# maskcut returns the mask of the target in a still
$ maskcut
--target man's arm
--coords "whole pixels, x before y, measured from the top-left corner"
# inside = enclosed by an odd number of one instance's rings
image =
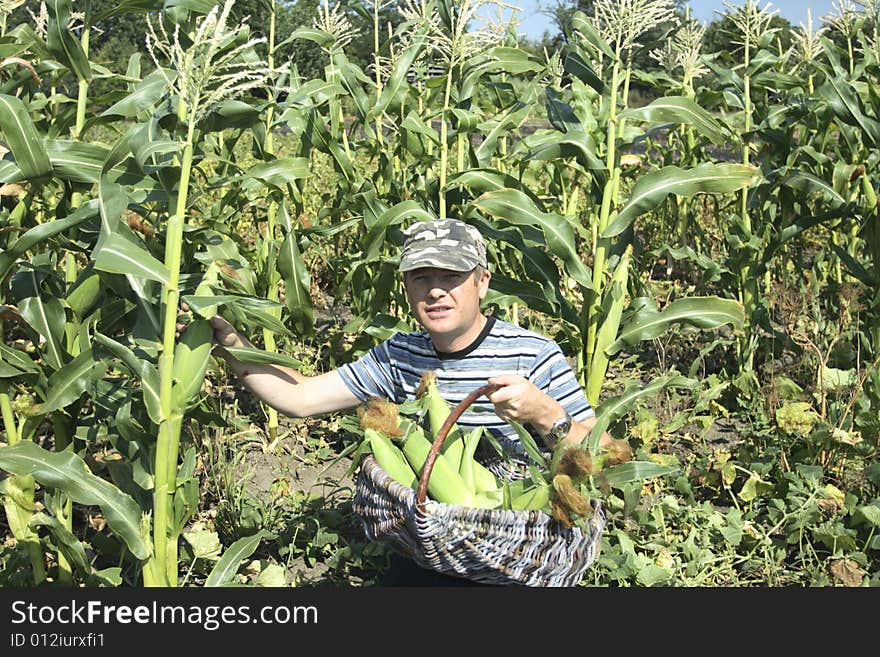
[[[293,368],[270,364],[253,364],[241,362],[225,350],[223,346],[253,346],[250,342],[237,333],[230,323],[218,315],[210,320],[214,331],[214,339],[218,346],[214,351],[215,355],[224,358],[246,388],[263,401],[280,412],[291,417],[306,417],[323,414],[355,407],[361,402],[349,389],[336,370],[312,377],[305,376]]]

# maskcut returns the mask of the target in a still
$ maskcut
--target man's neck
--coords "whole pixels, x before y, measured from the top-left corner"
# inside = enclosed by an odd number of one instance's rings
[[[465,349],[471,345],[480,335],[488,321],[486,316],[480,313],[472,326],[465,332],[456,336],[430,334],[431,340],[437,352],[446,353],[454,353]]]

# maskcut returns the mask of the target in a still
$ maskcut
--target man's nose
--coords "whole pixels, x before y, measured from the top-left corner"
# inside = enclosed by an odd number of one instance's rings
[[[447,291],[441,284],[439,280],[434,280],[429,282],[429,286],[428,293],[429,297],[434,298],[439,298],[446,295]]]

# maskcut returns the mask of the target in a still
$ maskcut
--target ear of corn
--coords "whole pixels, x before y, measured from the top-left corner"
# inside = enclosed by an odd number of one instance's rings
[[[431,499],[450,504],[474,507],[474,495],[466,485],[462,478],[442,454],[438,454],[428,481],[428,493]],[[401,426],[405,429],[404,435],[398,440],[398,444],[411,468],[421,477],[422,469],[431,447],[431,443],[425,436],[421,427],[412,422],[404,421]]]
[[[484,492],[475,494],[474,499],[474,504],[476,508],[484,508],[489,509],[501,507],[503,502],[502,490],[496,490],[494,491]]]
[[[499,489],[501,484],[498,478],[484,466],[475,460],[473,464],[475,487],[477,492],[491,492]]]
[[[431,436],[436,436],[451,413],[451,409],[446,401],[440,394],[436,382],[436,372],[429,372],[423,376],[417,394],[422,403],[423,414],[427,417]],[[441,448],[441,452],[452,467],[459,471],[461,466],[463,449],[461,429],[456,423],[450,430]]]
[[[206,269],[201,281],[195,291],[194,296],[199,296],[208,297],[215,296],[211,285],[217,285],[219,281],[219,276],[220,266],[216,260],[213,260]],[[214,317],[218,311],[218,305],[209,305],[197,311],[198,314],[207,319]]]
[[[464,438],[464,445],[460,461],[459,473],[462,477],[465,483],[472,492],[476,493],[474,459],[474,454],[478,443],[482,435],[483,427],[477,427]]]
[[[863,201],[863,210],[870,213],[876,209],[877,203],[877,196],[870,179],[865,173],[861,173],[861,182]]]
[[[372,428],[366,428],[365,433],[365,439],[369,442],[373,455],[380,467],[384,470],[394,479],[400,483],[413,488],[417,485],[418,479],[414,471],[402,454],[394,445],[388,436]]]
[[[518,496],[511,499],[510,508],[514,510],[540,510],[544,509],[549,505],[550,499],[550,487],[546,484],[534,484],[524,489]]]

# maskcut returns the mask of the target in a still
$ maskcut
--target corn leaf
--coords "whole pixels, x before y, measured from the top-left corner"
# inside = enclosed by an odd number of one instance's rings
[[[382,212],[373,224],[369,226],[368,232],[364,240],[365,250],[365,257],[369,260],[377,258],[386,241],[385,237],[388,226],[399,224],[408,219],[419,221],[431,220],[435,218],[432,214],[423,208],[421,204],[415,201],[403,201]]]
[[[114,233],[106,236],[103,242],[94,249],[92,256],[96,269],[113,273],[124,274],[153,280],[168,286],[170,278],[170,272],[164,264],[154,257],[143,246]]]
[[[564,133],[555,132],[532,138],[526,142],[529,149],[529,157],[536,160],[551,161],[562,159],[573,159],[583,168],[591,171],[605,173],[606,169],[605,162],[596,155],[596,147],[592,136],[579,127]]]
[[[315,43],[319,46],[324,47],[332,45],[335,39],[333,35],[322,29],[306,27],[299,27],[290,35],[295,39],[301,39],[311,41]]]
[[[297,369],[301,368],[303,365],[302,361],[281,354],[269,352],[259,349],[250,347],[238,347],[228,346],[222,348],[231,355],[242,362],[254,364],[276,364],[291,367]]]
[[[460,90],[458,95],[459,103],[463,105],[475,96],[481,78],[486,75],[502,73],[513,75],[519,75],[530,72],[537,73],[544,70],[545,65],[537,60],[527,52],[519,48],[503,46],[497,46],[473,58],[464,65],[460,85]]]
[[[367,116],[368,123],[374,121],[380,116],[387,112],[392,112],[401,107],[409,87],[407,80],[407,76],[412,68],[413,64],[425,45],[425,28],[420,28],[410,34],[411,42],[397,57],[392,71],[375,105]]]
[[[311,295],[311,280],[308,268],[305,263],[299,248],[297,240],[297,232],[292,223],[286,199],[284,199],[278,209],[278,217],[284,234],[284,238],[281,244],[277,266],[285,282],[285,302],[292,321],[297,329],[306,334],[312,330],[314,319],[313,307]]]
[[[731,131],[721,124],[707,111],[698,105],[690,98],[667,96],[659,98],[645,107],[628,109],[620,113],[620,118],[644,122],[651,124],[672,123],[690,125],[714,144],[718,145],[731,142],[733,138]]]
[[[518,127],[528,116],[531,107],[523,103],[517,102],[490,121],[482,123],[478,127],[484,136],[483,140],[475,150],[475,155],[480,166],[486,167],[495,153],[499,139]]]
[[[570,29],[584,37],[586,41],[602,53],[613,59],[615,58],[615,54],[608,43],[602,38],[587,16],[583,11],[578,10],[573,13],[570,22]]]
[[[302,133],[302,138],[305,143],[331,156],[334,161],[336,170],[350,183],[357,178],[354,165],[350,158],[338,141],[332,137],[322,121],[317,119],[315,113],[309,113],[306,130]]]
[[[407,148],[412,150],[412,142],[417,141],[412,138],[412,135],[419,135],[424,137],[435,145],[439,145],[439,133],[427,122],[422,119],[415,110],[411,110],[406,116],[401,125],[404,130],[402,134],[406,141]],[[425,150],[421,150],[418,154],[424,154]]]
[[[182,295],[181,300],[186,303],[189,307],[195,311],[200,311],[212,305],[228,305],[254,311],[275,311],[283,307],[280,303],[272,300],[229,293],[225,294],[211,295]]]
[[[618,486],[659,476],[667,475],[676,472],[679,468],[672,466],[665,466],[649,461],[632,461],[615,465],[603,470],[602,471],[608,484],[612,486]]]
[[[491,281],[491,286],[484,301],[488,305],[497,305],[505,309],[515,303],[519,303],[537,311],[550,315],[555,315],[557,311],[552,304],[542,287],[534,283],[517,278],[511,278],[494,272]]]
[[[158,425],[162,418],[160,399],[160,381],[158,371],[154,365],[147,360],[138,356],[127,347],[112,339],[96,331],[93,338],[96,343],[107,350],[124,364],[132,374],[140,380],[145,405],[150,419]]]
[[[66,317],[63,305],[58,299],[52,298],[44,299],[40,296],[29,296],[19,301],[19,309],[23,318],[32,328],[44,338],[45,342],[40,345],[40,352],[49,366],[56,370],[62,367],[64,360],[64,352],[61,345],[63,339],[66,321]],[[34,277],[34,272],[31,268],[18,273],[20,275]]]
[[[310,80],[304,84],[294,93],[288,99],[289,108],[279,117],[279,122],[285,122],[289,117],[298,116],[304,109],[314,109],[325,104],[331,99],[345,94],[346,90],[339,83],[322,80]]]
[[[876,289],[880,284],[880,280],[878,280],[878,276],[870,272],[848,252],[840,246],[832,243],[831,246],[834,251],[850,274],[864,284],[870,289]]]
[[[7,364],[20,371],[39,373],[41,368],[28,356],[19,350],[0,343],[0,362]]]
[[[540,73],[544,68],[544,64],[522,49],[506,46],[496,46],[485,52],[486,59],[478,64],[482,74],[503,72],[514,75],[530,72]]]
[[[509,423],[515,430],[525,451],[533,462],[541,466],[545,466],[547,460],[530,433],[526,430],[524,426],[516,421],[510,420]]]
[[[264,185],[274,187],[281,190],[286,189],[286,185],[300,179],[312,176],[308,159],[300,157],[292,157],[290,158],[282,158],[258,164],[247,170],[244,174],[252,180],[245,180],[243,186],[247,189],[257,189]]]
[[[834,188],[831,184],[805,171],[798,171],[784,178],[781,182],[781,184],[801,192],[806,195],[816,193],[821,194],[825,201],[830,204],[830,207],[837,207],[846,204],[846,199],[841,196]]]
[[[560,257],[566,266],[567,273],[587,289],[593,290],[592,277],[588,269],[581,260],[576,247],[574,230],[566,218],[558,214],[542,212],[525,193],[515,189],[505,189],[497,191],[485,193],[474,201],[473,205],[480,210],[509,223],[539,227],[545,236],[547,245],[554,254]]]
[[[157,183],[138,169],[131,159],[121,162],[104,172],[104,163],[111,151],[105,146],[93,143],[89,144],[59,139],[47,139],[46,147],[53,169],[54,175],[64,180],[71,182],[98,183],[103,173],[118,183],[148,191],[157,190]]]
[[[653,303],[643,303],[632,313],[615,341],[605,349],[605,353],[610,356],[619,352],[623,347],[641,341],[658,337],[672,324],[678,323],[702,329],[716,328],[724,324],[730,324],[736,329],[740,329],[743,325],[745,313],[742,304],[738,301],[716,297],[687,297],[675,301],[667,305],[662,311],[657,311]]]
[[[15,162],[23,178],[31,180],[40,178],[51,173],[52,167],[42,137],[37,131],[23,102],[18,98],[4,94],[0,94],[0,130],[5,141],[15,158]],[[10,179],[4,178],[4,182]]]
[[[30,229],[10,246],[0,253],[0,279],[4,278],[17,259],[33,247],[43,242],[49,238],[59,234],[92,218],[98,214],[98,201],[90,200],[82,205],[79,209],[64,218],[42,224]]]
[[[80,81],[91,81],[91,67],[88,59],[79,41],[68,28],[71,11],[71,0],[47,0],[46,5],[49,17],[46,43],[49,49],[58,60],[74,73]]]
[[[262,117],[259,109],[240,100],[228,99],[210,111],[206,117],[200,122],[200,126],[206,133],[213,132],[220,132],[227,129],[244,129],[261,123]]]
[[[49,377],[47,387],[47,398],[44,402],[33,407],[32,414],[37,415],[45,414],[65,407],[78,399],[83,394],[94,379],[102,377],[108,365],[103,360],[94,357],[91,348],[82,352],[71,361],[56,371]]]
[[[655,208],[671,194],[690,198],[699,193],[728,194],[756,184],[761,178],[760,170],[754,166],[742,164],[723,164],[703,163],[692,169],[684,170],[674,166],[667,166],[657,171],[646,174],[637,181],[633,188],[629,199],[616,218],[605,230],[601,237],[608,238],[621,234],[639,216]]]
[[[141,509],[131,497],[123,493],[114,485],[92,473],[84,461],[73,452],[56,453],[47,451],[31,441],[22,441],[17,444],[0,449],[0,468],[20,476],[30,475],[43,486],[63,491],[76,503],[99,506],[109,526],[124,542],[136,559],[146,559],[151,553],[141,534]]]
[[[80,571],[87,574],[91,572],[91,566],[81,541],[56,518],[41,512],[33,515],[29,523],[30,528],[45,527],[52,536],[54,544],[66,558],[68,562],[75,566]]]
[[[604,83],[581,55],[576,52],[570,52],[566,57],[563,63],[564,70],[577,78],[594,89],[599,93],[604,93],[605,87]]]
[[[581,443],[582,448],[588,448],[592,453],[596,453],[601,435],[608,427],[634,408],[635,402],[643,397],[653,395],[667,387],[694,388],[699,384],[696,380],[687,378],[679,374],[671,374],[657,378],[647,385],[635,384],[626,388],[623,393],[606,399],[595,409],[596,421],[594,427]]]
[[[862,102],[855,90],[846,80],[831,76],[817,91],[818,95],[824,98],[838,119],[847,124],[858,128],[871,144],[875,146],[880,145],[880,122],[866,115],[864,111]]]
[[[508,188],[516,188],[520,185],[516,177],[492,168],[473,168],[450,176],[447,185],[447,189],[453,189],[460,186],[464,186],[470,189],[473,193],[478,194],[489,191],[496,191]],[[522,190],[530,195],[535,204],[541,201],[527,189]]]
[[[158,69],[154,71],[136,85],[134,90],[121,100],[117,102],[103,112],[101,116],[121,116],[127,118],[134,118],[143,112],[151,110],[161,99],[164,95],[168,85],[166,77],[173,82],[179,74],[172,69],[165,69],[164,73]]]
[[[239,539],[229,546],[215,565],[204,584],[205,587],[218,587],[228,585],[234,578],[242,561],[252,555],[259,546],[262,540],[275,538],[274,534],[265,530],[262,530],[252,536]]]

